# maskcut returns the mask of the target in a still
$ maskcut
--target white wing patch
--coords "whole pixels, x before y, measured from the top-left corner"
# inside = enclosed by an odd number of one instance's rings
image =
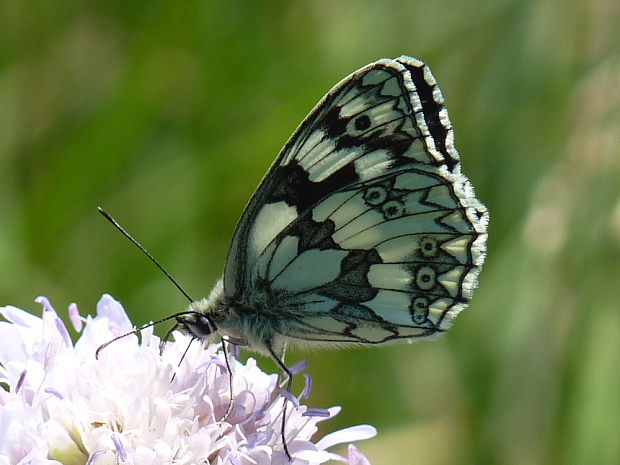
[[[289,206],[284,202],[279,202],[264,205],[258,212],[251,229],[248,242],[251,247],[249,250],[249,256],[254,257],[260,254],[274,237],[279,232],[297,218],[297,214],[294,208]]]
[[[359,157],[354,163],[356,173],[362,181],[369,180],[379,177],[382,174],[388,171],[392,164],[392,156],[385,150],[377,150],[367,154],[363,157]]]
[[[316,249],[312,249],[300,254],[286,266],[281,268],[278,272],[274,265],[273,270],[276,277],[271,282],[274,288],[285,290],[291,292],[297,292],[312,289],[328,283],[336,279],[340,272],[340,268],[342,260],[346,256],[346,252],[341,250],[333,250],[321,251]]]

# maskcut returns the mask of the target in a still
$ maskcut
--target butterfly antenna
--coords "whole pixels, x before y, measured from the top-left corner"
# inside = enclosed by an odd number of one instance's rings
[[[190,314],[195,312],[192,311],[184,311],[186,312],[181,312],[144,325],[131,331],[125,333],[117,336],[98,347],[95,353],[95,357],[97,360],[101,351],[112,343],[118,340],[133,334],[137,334],[144,329],[151,327],[172,319],[175,319],[180,316]]]
[[[147,249],[143,246],[130,234],[108,213],[100,207],[97,207],[99,212],[116,228],[152,261],[176,287],[188,300],[191,304],[194,301],[171,275],[167,271],[152,255]]]

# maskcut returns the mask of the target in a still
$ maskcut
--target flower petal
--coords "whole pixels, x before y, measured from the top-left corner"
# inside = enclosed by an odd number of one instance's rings
[[[40,327],[41,323],[41,319],[35,316],[16,307],[8,305],[10,306],[0,307],[0,314],[8,321],[12,323],[20,326],[32,328],[36,328]]]
[[[303,416],[309,416],[326,418],[330,418],[331,416],[330,412],[326,409],[316,408],[308,408],[303,414]]]
[[[349,444],[348,449],[348,456],[347,465],[371,465],[367,458],[352,444]]]
[[[305,383],[304,389],[302,393],[301,397],[307,399],[309,398],[312,387],[312,378],[310,374],[304,373]]]
[[[307,369],[308,365],[308,361],[306,360],[301,360],[289,368],[290,371],[293,375],[298,374],[302,372]]]
[[[76,332],[81,332],[83,327],[83,320],[80,315],[78,307],[76,303],[70,303],[68,311],[69,318]]]
[[[44,308],[45,311],[49,311],[54,313],[55,314],[57,313],[56,312],[49,300],[49,299],[43,296],[40,296],[35,299],[35,302],[41,304]]]
[[[111,439],[117,451],[118,456],[122,462],[128,461],[127,460],[127,453],[125,448],[122,443],[121,439],[119,435],[115,433],[111,434]]]
[[[107,294],[104,294],[97,304],[97,317],[94,319],[107,318],[109,321],[110,328],[115,335],[120,335],[131,331],[133,327],[128,317],[121,304],[116,300]]]
[[[317,447],[323,449],[327,449],[337,444],[350,442],[367,439],[374,437],[377,433],[376,429],[369,425],[357,425],[337,431],[328,434],[316,443]]]

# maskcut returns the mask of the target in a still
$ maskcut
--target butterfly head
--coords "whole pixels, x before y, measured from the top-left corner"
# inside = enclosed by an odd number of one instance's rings
[[[176,329],[184,333],[199,339],[205,339],[212,338],[218,331],[218,325],[215,320],[218,318],[222,305],[223,287],[222,280],[219,280],[214,287],[208,298],[192,302],[185,313],[180,314],[176,317],[177,323]]]
[[[210,317],[200,312],[193,311],[190,313],[184,314],[177,317],[177,324],[176,329],[184,333],[200,339],[206,339],[212,337],[217,331],[217,327]]]
[[[218,334],[230,340],[227,328],[227,323],[230,317],[225,301],[222,280],[219,280],[214,287],[209,297],[191,303],[186,312],[176,315],[177,324],[174,329],[196,338],[206,340],[211,340]],[[246,345],[244,340],[234,341],[241,345]]]

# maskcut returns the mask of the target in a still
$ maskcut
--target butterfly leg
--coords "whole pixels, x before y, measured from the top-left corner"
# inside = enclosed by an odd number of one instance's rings
[[[226,411],[224,415],[220,421],[226,421],[231,414],[233,410],[234,406],[233,378],[233,374],[229,360],[226,346],[226,342],[224,338],[222,338],[222,350],[224,357],[225,363],[228,371],[229,379],[230,398],[228,406]]]
[[[175,326],[171,328],[161,340],[159,346],[160,356],[162,355],[165,347],[166,343],[172,339],[172,336],[173,332],[178,328]]]
[[[180,367],[182,362],[186,356],[193,342],[197,340],[197,338],[196,337],[192,337],[181,357],[178,363],[177,368],[179,368]],[[162,355],[165,343],[168,339],[170,334],[171,334],[171,330],[166,337],[161,343],[160,341],[160,356]],[[174,373],[170,380],[170,384],[174,381],[176,377],[176,373]]]
[[[278,366],[282,372],[286,375],[287,379],[286,386],[286,391],[290,393],[292,386],[293,374],[285,364],[283,360],[284,358],[284,350],[281,358],[276,354],[270,342],[266,345],[271,356],[274,361]],[[290,462],[292,460],[291,455],[289,451],[285,436],[286,416],[286,410],[288,401],[285,396],[284,400],[282,416],[281,434],[283,445],[284,450]]]

